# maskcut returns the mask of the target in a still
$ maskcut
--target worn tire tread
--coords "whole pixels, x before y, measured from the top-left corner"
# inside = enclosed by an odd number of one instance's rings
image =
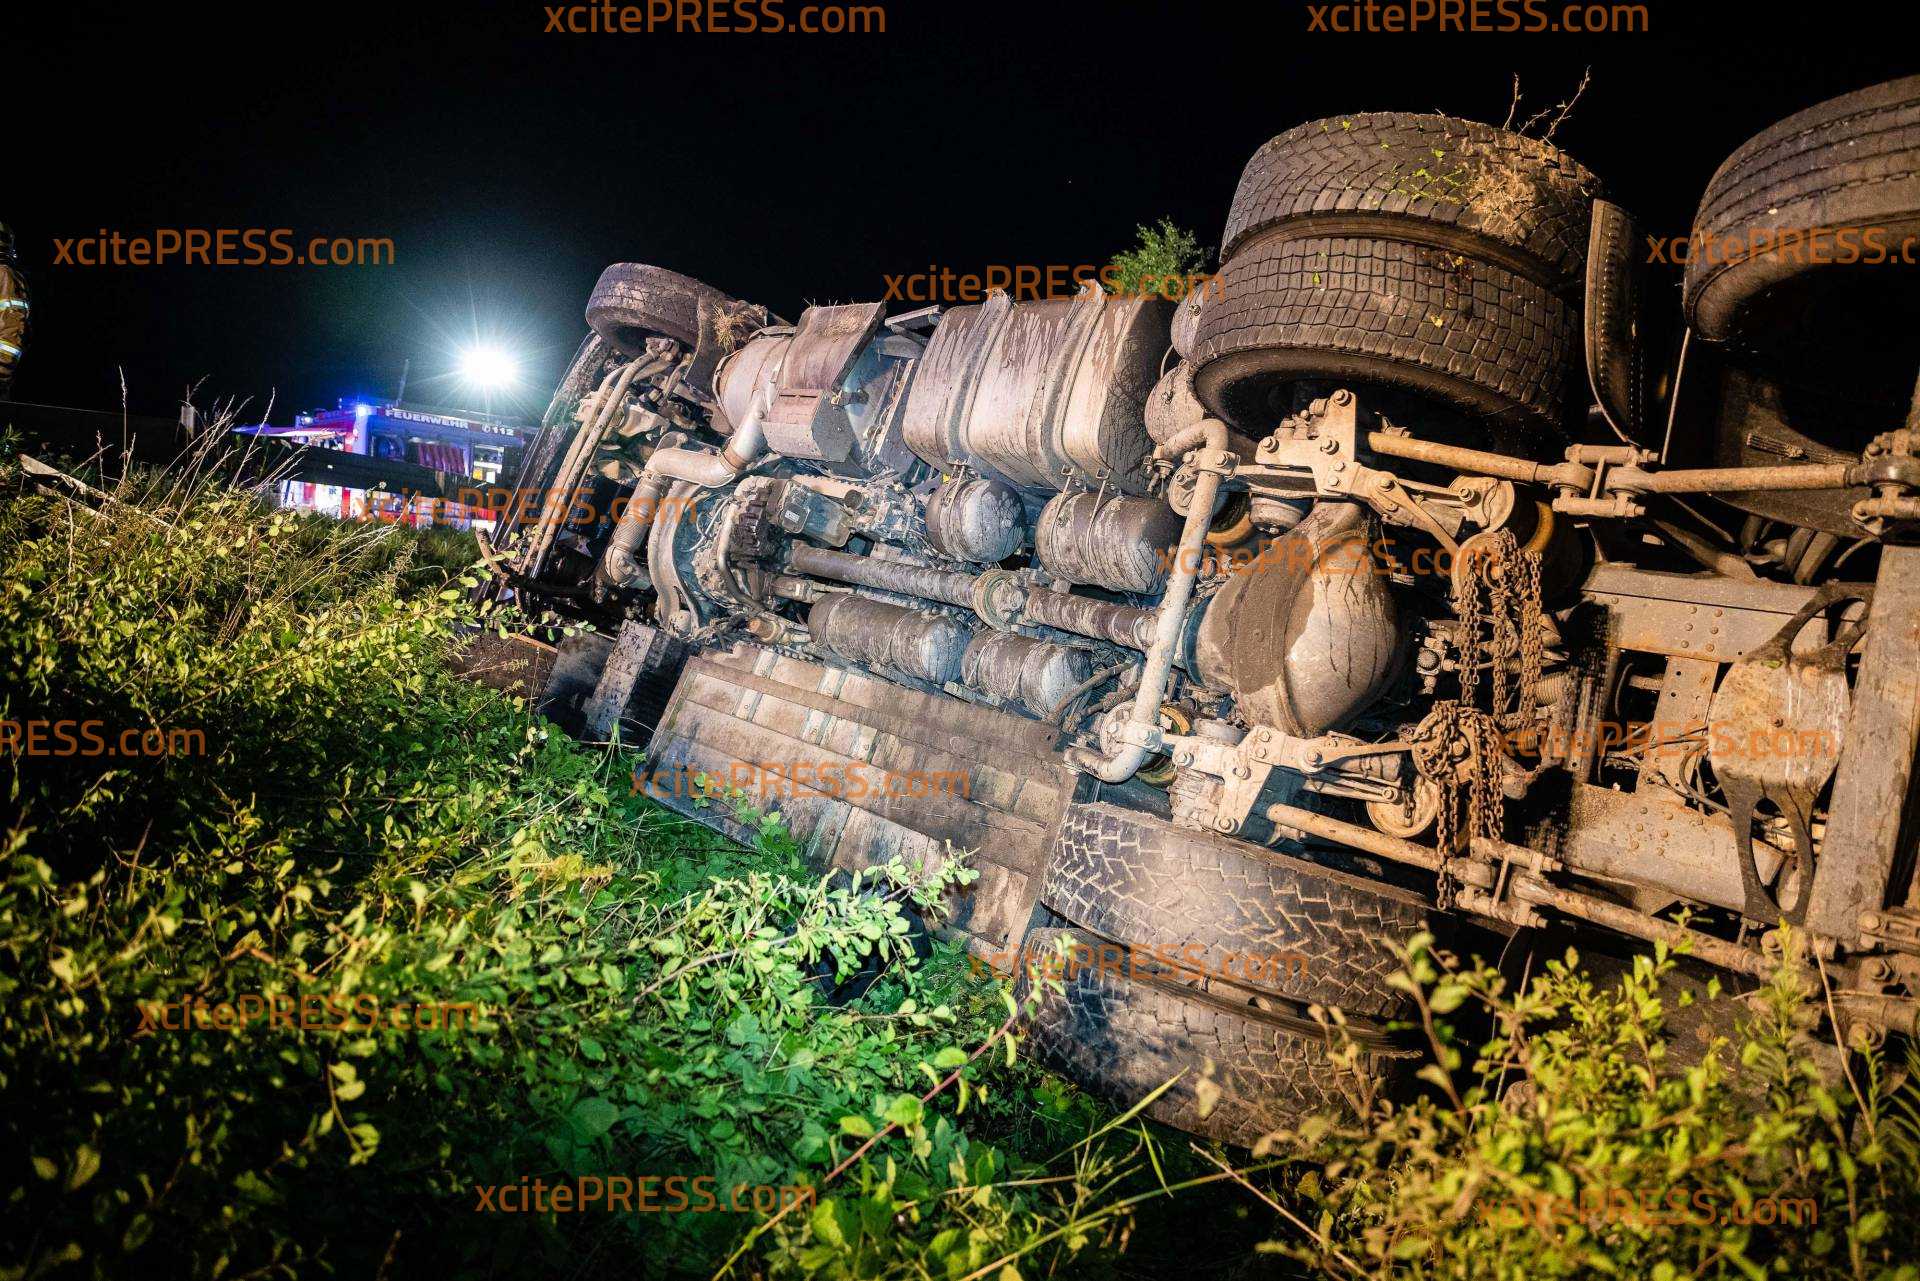
[[[1355,215],[1379,221],[1385,235],[1394,223],[1417,222],[1456,229],[1533,261],[1537,280],[1555,290],[1574,289],[1583,276],[1592,202],[1601,185],[1590,171],[1551,143],[1481,123],[1433,114],[1363,113],[1308,122],[1274,137],[1248,161],[1235,192],[1220,256],[1225,263],[1263,231],[1284,222],[1325,215]]]
[[[1043,989],[1028,1028],[1034,1052],[1091,1093],[1128,1107],[1179,1073],[1181,1078],[1145,1110],[1148,1116],[1189,1133],[1251,1147],[1261,1136],[1319,1113],[1352,1114],[1366,1075],[1376,1089],[1392,1087],[1413,1058],[1410,1053],[1383,1047],[1364,1050],[1353,1070],[1336,1063],[1326,1036],[1188,989],[1083,967],[1056,992]],[[1044,955],[1063,937],[1075,945],[1098,946],[1094,936],[1075,930],[1039,929],[1028,935],[1029,956]],[[1204,1115],[1197,1087],[1209,1065],[1222,1094]],[[1017,1001],[1033,993],[1033,976],[1023,965],[1016,980]]]
[[[1102,803],[1074,805],[1064,817],[1045,875],[1040,899],[1053,911],[1107,939],[1141,948],[1200,949],[1208,974],[1222,974],[1229,953],[1243,957],[1298,953],[1305,960],[1298,970],[1276,965],[1271,980],[1247,980],[1235,969],[1235,982],[1301,1004],[1319,1003],[1355,1016],[1393,1018],[1407,1011],[1407,997],[1386,982],[1401,966],[1397,948],[1427,925],[1424,907],[1415,896],[1336,871],[1205,833],[1182,830],[1154,817]]]
[[[1435,398],[1469,411],[1536,426],[1556,426],[1564,413],[1569,367],[1581,335],[1579,310],[1538,284],[1501,266],[1402,239],[1305,236],[1294,238],[1267,236],[1227,264],[1201,316],[1194,357],[1196,393],[1212,412],[1226,413],[1232,386],[1250,373],[1288,371],[1303,377],[1353,378]]]

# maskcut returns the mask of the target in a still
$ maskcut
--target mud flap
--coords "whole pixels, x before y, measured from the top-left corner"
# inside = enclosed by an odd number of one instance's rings
[[[817,867],[854,869],[901,858],[935,865],[951,851],[965,852],[981,876],[953,899],[938,932],[962,936],[970,950],[983,956],[1017,946],[1035,909],[1045,861],[1075,777],[1054,750],[1050,726],[952,698],[915,691],[856,672],[833,669],[741,643],[726,651],[707,651],[688,660],[656,732],[638,784],[663,805],[741,841],[753,839],[725,802],[707,800],[701,779],[739,789],[754,808],[778,813]]]
[[[1585,353],[1589,385],[1596,401],[1617,432],[1629,439],[1643,443],[1647,400],[1644,345],[1640,331],[1642,303],[1646,287],[1646,272],[1638,225],[1624,209],[1603,199],[1594,201],[1585,280]]]

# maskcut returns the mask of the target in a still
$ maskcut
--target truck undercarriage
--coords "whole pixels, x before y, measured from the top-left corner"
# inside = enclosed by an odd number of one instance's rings
[[[1907,176],[1920,118],[1919,77],[1822,104],[1755,138],[1713,178],[1695,232],[1678,343],[1646,276],[1647,240],[1577,161],[1539,140],[1439,116],[1366,115],[1300,125],[1254,155],[1232,203],[1218,276],[1182,300],[1100,293],[887,314],[882,303],[808,307],[794,324],[658,267],[610,266],[587,307],[592,331],[554,397],[497,549],[495,591],[599,626],[564,646],[546,708],[576,733],[651,739],[642,785],[666,804],[725,828],[695,779],[769,797],[823,866],[968,855],[981,876],[954,901],[950,926],[1003,965],[1056,942],[1125,950],[1126,965],[1080,965],[1034,1017],[1039,1048],[1089,1087],[1129,1100],[1192,1068],[1153,1115],[1239,1143],[1343,1095],[1355,1070],[1391,1082],[1409,1059],[1392,1029],[1405,997],[1385,982],[1407,937],[1451,920],[1510,933],[1561,919],[1675,944],[1718,969],[1756,977],[1802,952],[1831,968],[1836,1031],[1857,1045],[1917,1030],[1920,725],[1920,316],[1872,267],[1785,261],[1786,231],[1841,224],[1920,228],[1920,181]],[[1356,1068],[1331,1058],[1313,1007],[1338,1007],[1364,1049]],[[1744,257],[1698,251],[1742,234]],[[1220,1102],[1202,1108],[1195,1081],[1210,1073]]]

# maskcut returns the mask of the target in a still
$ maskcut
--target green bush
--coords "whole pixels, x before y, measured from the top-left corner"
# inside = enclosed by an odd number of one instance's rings
[[[1920,1275],[1920,1132],[1909,1071],[1893,1072],[1877,1053],[1848,1058],[1813,1040],[1825,976],[1791,964],[1741,1001],[1746,1011],[1735,1038],[1717,1038],[1697,1062],[1682,1063],[1668,1007],[1693,1001],[1667,983],[1676,963],[1663,944],[1616,983],[1596,983],[1571,952],[1515,993],[1485,964],[1459,964],[1416,939],[1397,984],[1416,996],[1435,1059],[1420,1073],[1435,1093],[1401,1109],[1382,1104],[1360,1122],[1317,1121],[1268,1137],[1255,1153],[1277,1163],[1286,1233],[1270,1247],[1331,1275],[1400,1278],[1747,1277],[1911,1279]],[[1493,1028],[1466,1069],[1461,1027],[1478,1012]],[[1820,1065],[1840,1065],[1836,1082]]]
[[[1135,246],[1115,256],[1106,279],[1112,292],[1123,295],[1148,294],[1180,300],[1199,285],[1195,278],[1205,265],[1206,256],[1192,233],[1177,227],[1170,218],[1162,217],[1155,226],[1138,226]]]
[[[631,792],[632,753],[587,753],[499,694],[451,677],[447,661],[476,618],[461,580],[420,591],[402,530],[332,526],[262,512],[247,499],[163,477],[95,511],[40,496],[0,502],[9,572],[0,593],[0,719],[197,731],[205,750],[157,757],[8,755],[11,815],[0,837],[0,1139],[10,1171],[0,1275],[537,1275],[645,1256],[653,1273],[708,1273],[766,1219],[746,1213],[481,1213],[479,1186],[645,1175],[815,1188],[877,1122],[898,1121],[846,1175],[851,1190],[899,1161],[923,1169],[925,1193],[995,1219],[969,1248],[1004,1255],[1047,1235],[1053,1188],[1009,1185],[1013,1148],[1086,1132],[1083,1100],[1040,1115],[1027,1066],[1013,1067],[1002,997],[968,975],[955,947],[844,1010],[821,1005],[802,968],[817,957],[901,946],[903,900],[929,902],[965,870],[887,869],[883,895],[832,887],[801,871],[792,841],[763,815],[761,848],[742,852]],[[737,1267],[760,1272],[780,1250],[812,1248],[805,1271],[832,1271],[855,1247],[832,1234],[849,1205],[827,1188],[814,1204],[755,1235]],[[982,1043],[993,1047],[929,1104],[919,1096]],[[429,1006],[427,1031],[382,1021],[407,1002]],[[929,1243],[956,1217],[939,1203],[919,1216]],[[1094,1242],[1041,1242],[1053,1267]]]

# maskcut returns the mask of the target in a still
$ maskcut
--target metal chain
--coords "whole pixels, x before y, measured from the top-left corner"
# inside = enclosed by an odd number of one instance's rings
[[[1519,587],[1517,605],[1521,667],[1520,705],[1516,713],[1517,727],[1524,729],[1529,726],[1537,710],[1537,693],[1543,670],[1546,632],[1541,597],[1542,554],[1536,550],[1518,554]]]
[[[1503,725],[1527,726],[1535,715],[1537,691],[1544,660],[1544,634],[1540,590],[1540,553],[1520,550],[1511,532],[1502,530],[1469,557],[1454,587],[1453,602],[1460,625],[1458,677],[1461,697],[1455,702],[1437,704],[1416,730],[1413,762],[1420,775],[1435,782],[1442,791],[1436,833],[1441,852],[1451,855],[1456,837],[1461,764],[1467,765],[1469,789],[1468,833],[1498,839],[1504,828],[1504,792],[1502,787]],[[1485,648],[1493,673],[1491,713],[1478,708],[1483,625],[1490,624]],[[1440,892],[1443,902],[1452,899],[1451,880],[1443,875]],[[1509,662],[1518,658],[1517,691]]]

